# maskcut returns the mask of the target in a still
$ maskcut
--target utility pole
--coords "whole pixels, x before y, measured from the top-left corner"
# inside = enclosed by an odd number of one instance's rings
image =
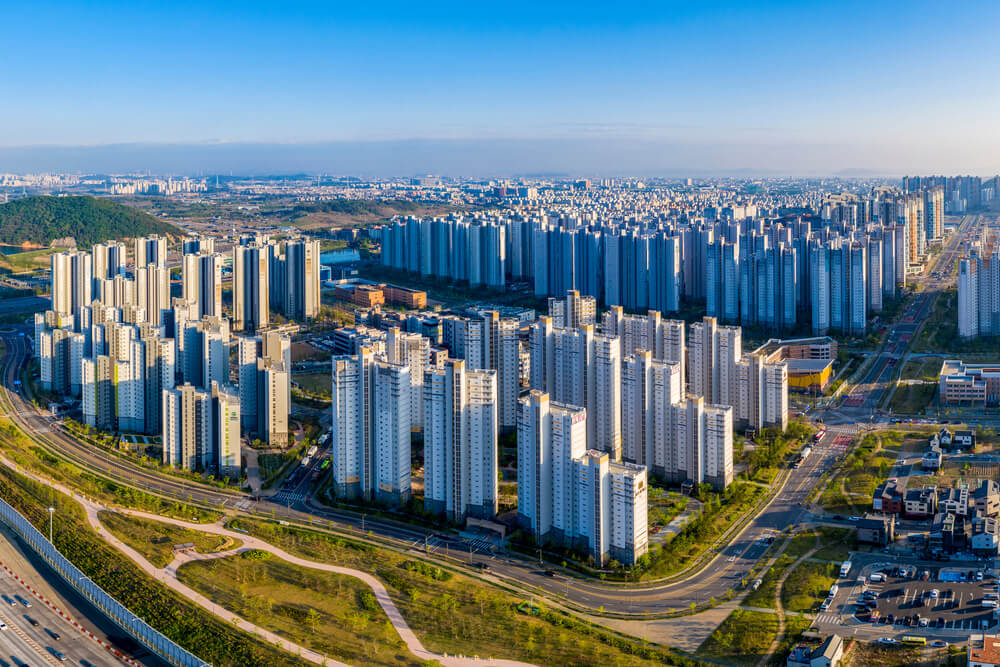
[[[50,544],[53,543],[53,516],[55,511],[54,507],[51,506],[47,508],[49,513],[50,518],[49,533]]]

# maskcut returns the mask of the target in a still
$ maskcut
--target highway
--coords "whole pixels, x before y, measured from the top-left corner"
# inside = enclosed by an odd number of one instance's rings
[[[53,651],[57,651],[67,657],[67,663],[78,665],[126,665],[108,651],[108,647],[116,644],[122,650],[123,632],[80,597],[27,548],[22,547],[12,533],[3,528],[0,532],[0,619],[8,628],[0,630],[0,666],[27,664],[57,664],[61,662]],[[130,657],[144,665],[157,666],[166,664],[139,647],[131,646],[137,652]]]
[[[3,365],[3,391],[13,407],[7,415],[47,447],[86,470],[95,471],[115,480],[177,500],[192,501],[230,512],[256,514],[357,534],[370,533],[370,537],[419,552],[441,553],[462,560],[488,577],[541,591],[584,609],[604,608],[606,612],[625,615],[661,613],[718,598],[740,584],[767,549],[761,538],[771,531],[784,529],[810,517],[801,504],[830,461],[830,455],[818,455],[830,447],[840,431],[831,428],[813,456],[801,467],[790,471],[785,485],[764,512],[749,522],[736,539],[724,547],[703,570],[682,581],[649,585],[626,586],[560,574],[551,577],[535,560],[508,552],[498,555],[485,550],[475,551],[467,542],[407,524],[361,516],[357,513],[323,508],[305,497],[302,481],[272,502],[268,500],[253,501],[247,494],[214,489],[197,483],[151,471],[81,441],[64,432],[54,418],[37,410],[13,384],[29,359],[28,337],[6,332]],[[844,432],[851,433],[855,427],[846,427]]]

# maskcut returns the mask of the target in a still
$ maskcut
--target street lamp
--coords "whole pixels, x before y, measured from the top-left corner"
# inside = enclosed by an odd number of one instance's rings
[[[50,543],[53,543],[53,516],[55,511],[54,507],[51,506],[47,508],[50,516],[49,535]]]

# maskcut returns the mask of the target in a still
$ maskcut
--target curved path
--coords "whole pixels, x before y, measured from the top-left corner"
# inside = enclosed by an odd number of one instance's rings
[[[467,568],[488,566],[493,577],[525,594],[544,597],[578,613],[643,620],[719,599],[738,592],[767,549],[758,539],[766,530],[781,530],[809,518],[803,505],[818,473],[833,462],[833,455],[810,457],[802,466],[787,471],[786,480],[758,513],[740,522],[691,569],[668,580],[638,585],[587,579],[553,565],[559,575],[551,578],[535,559],[509,551],[496,558],[493,553],[463,552],[464,543],[454,544]],[[177,477],[155,472],[89,445],[62,431],[56,418],[40,411],[21,395],[14,384],[30,355],[27,336],[0,335],[6,347],[0,366],[0,395],[9,405],[8,416],[38,444],[83,469],[123,484],[181,501],[199,503],[212,508],[283,519],[299,525],[320,524],[329,530],[355,536],[372,530],[372,539],[396,549],[424,550],[429,530],[380,518],[365,519],[365,514],[309,505],[301,500],[286,506],[265,500],[251,502],[249,495],[220,490]],[[826,438],[833,441],[838,430],[828,427]],[[853,431],[853,425],[840,428],[845,434]]]
[[[362,571],[308,560],[298,557],[255,537],[227,529],[218,522],[211,524],[192,523],[139,511],[107,507],[91,500],[59,484],[26,471],[5,457],[0,456],[0,463],[26,476],[43,483],[71,497],[83,507],[89,524],[103,539],[128,556],[146,573],[218,617],[284,650],[317,664],[345,665],[249,622],[213,602],[177,579],[177,570],[184,561],[207,557],[203,555],[176,559],[163,569],[154,567],[138,552],[105,529],[98,517],[99,511],[111,511],[209,533],[235,538],[244,542],[240,548],[206,556],[222,557],[250,549],[262,549],[292,564],[356,578],[370,587],[394,628],[413,655],[422,660],[433,660],[450,667],[483,667],[487,665],[501,667],[527,667],[531,664],[517,661],[473,658],[437,654],[427,650],[402,616],[383,584],[375,577]]]

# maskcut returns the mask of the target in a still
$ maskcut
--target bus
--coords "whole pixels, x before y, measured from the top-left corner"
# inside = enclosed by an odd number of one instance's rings
[[[819,430],[814,436],[814,442],[818,443],[824,436],[825,434],[825,430]]]
[[[914,645],[919,646],[926,645],[926,638],[919,636],[906,635],[908,636],[902,636],[901,643],[908,645]]]

